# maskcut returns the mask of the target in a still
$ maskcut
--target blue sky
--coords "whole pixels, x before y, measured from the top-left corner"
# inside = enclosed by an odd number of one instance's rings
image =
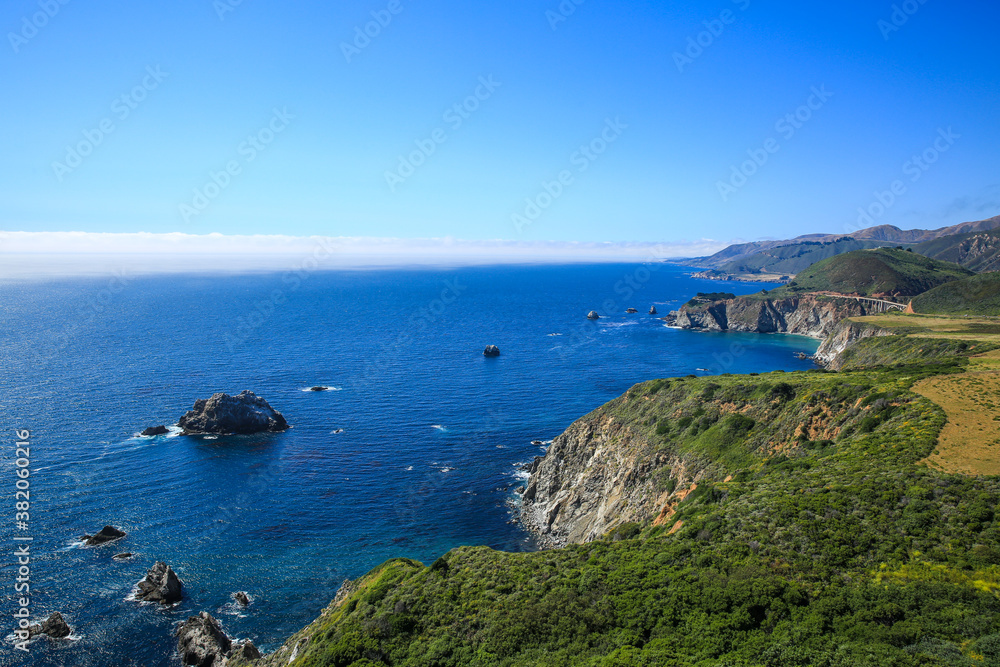
[[[0,230],[36,232],[166,232],[614,242],[785,237],[816,231],[843,233],[857,227],[859,207],[871,211],[873,221],[908,228],[941,226],[1000,214],[1000,178],[995,157],[1000,141],[1000,54],[994,45],[1000,7],[972,2],[893,2],[776,3],[724,0],[685,3],[528,0],[518,3],[372,1],[280,3],[264,0],[176,0],[170,3],[8,0],[0,11],[3,157],[0,161]],[[896,182],[901,193],[880,210],[877,196]],[[935,161],[915,168],[911,158],[927,152]]]

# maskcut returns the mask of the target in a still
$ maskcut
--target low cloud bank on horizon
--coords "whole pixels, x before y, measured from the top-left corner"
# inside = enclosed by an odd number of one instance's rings
[[[224,272],[286,270],[308,263],[322,269],[415,265],[497,264],[501,263],[638,262],[707,255],[724,248],[727,244],[707,239],[689,242],[651,243],[536,242],[499,240],[473,241],[450,238],[424,239],[266,235],[239,235],[168,233],[0,232],[0,278],[8,279],[99,274],[116,271],[136,273],[176,273],[196,271]]]

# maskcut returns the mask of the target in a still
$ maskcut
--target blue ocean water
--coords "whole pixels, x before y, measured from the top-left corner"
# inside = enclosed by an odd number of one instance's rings
[[[59,610],[74,628],[75,642],[34,641],[27,656],[4,644],[0,665],[178,665],[172,633],[176,624],[202,609],[218,617],[228,632],[270,651],[317,616],[346,577],[356,577],[389,557],[404,556],[428,562],[458,545],[485,545],[509,551],[536,548],[515,520],[517,466],[544,451],[531,441],[549,441],[578,418],[642,380],[679,375],[810,368],[795,352],[813,353],[818,343],[801,337],[702,333],[672,329],[646,311],[654,304],[663,316],[699,291],[755,292],[761,285],[694,280],[684,268],[662,265],[499,267],[84,279],[0,285],[0,433],[5,510],[2,531],[3,636],[14,628],[14,535],[31,536],[31,609],[37,619]],[[199,397],[247,389],[262,395],[294,425],[287,433],[243,437],[136,437],[145,426],[174,423]],[[169,609],[126,600],[155,560],[168,562],[185,582],[185,599]],[[27,531],[14,526],[15,429],[31,430],[31,515]],[[99,548],[81,548],[78,537],[111,523],[129,532],[125,539]],[[247,590],[253,602],[245,611],[234,607],[230,593]],[[483,358],[486,344],[499,345],[501,357]],[[591,308],[606,314],[596,323],[584,317]],[[136,554],[122,563],[111,558],[123,550]],[[330,392],[306,392],[313,384],[334,387]]]

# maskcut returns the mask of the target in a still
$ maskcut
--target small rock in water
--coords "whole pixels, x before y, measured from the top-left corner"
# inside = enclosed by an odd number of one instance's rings
[[[600,320],[600,315],[595,311],[593,310],[588,313],[587,318],[591,320]]]
[[[649,314],[652,315],[656,315],[657,313],[655,306],[651,306],[649,310]]]
[[[176,602],[182,599],[182,582],[168,565],[158,560],[148,572],[146,577],[138,585],[138,589],[135,595],[135,599],[143,601],[150,601],[165,604]]]
[[[249,606],[250,602],[249,596],[246,592],[238,591],[234,593],[230,596],[239,604],[244,607]]]
[[[39,634],[44,634],[53,638],[65,638],[71,634],[71,629],[59,612],[54,612],[44,621],[40,624],[33,625],[29,627],[29,637]]]
[[[539,440],[535,440],[531,441],[531,444],[534,445],[538,446],[543,445],[543,442]]]
[[[154,436],[168,434],[169,430],[163,425],[157,425],[159,426],[149,427],[143,430],[140,435],[145,436]]]
[[[630,307],[626,309],[626,313],[632,314],[638,312],[637,309]]]
[[[125,560],[130,558],[134,555],[130,552],[124,552],[114,555],[113,558],[115,560]]]
[[[96,534],[92,536],[86,535],[82,538],[88,546],[92,546],[114,541],[126,536],[125,532],[119,530],[113,526],[107,525]]]
[[[500,356],[500,352],[499,348],[495,345],[489,345],[484,349],[483,355],[487,357],[495,357]]]
[[[318,392],[325,391],[329,390],[329,387],[325,386],[314,386],[310,388],[310,391]]]
[[[338,428],[332,431],[331,430],[331,434],[340,434],[344,432],[344,429],[342,428]]]

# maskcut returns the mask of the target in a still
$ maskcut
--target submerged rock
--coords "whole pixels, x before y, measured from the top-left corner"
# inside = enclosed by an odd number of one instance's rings
[[[72,632],[70,627],[59,612],[54,612],[44,621],[40,624],[33,625],[29,627],[29,638],[39,634],[43,634],[56,639],[68,637]]]
[[[593,310],[588,313],[587,318],[591,320],[596,320],[600,319],[600,315],[595,311]]]
[[[162,425],[157,426],[149,427],[143,430],[140,435],[145,436],[154,436],[168,434],[169,432],[166,426]]]
[[[168,604],[182,600],[183,583],[169,566],[161,561],[157,561],[143,580],[139,582],[137,591],[134,598],[142,601],[159,602],[161,604]]]
[[[250,391],[245,390],[235,397],[221,392],[214,394],[208,399],[200,399],[195,402],[193,409],[185,414],[178,422],[185,435],[200,434],[251,434],[261,432],[277,432],[285,430],[290,427],[284,417],[270,406],[267,401]]]
[[[216,619],[206,612],[200,612],[198,616],[192,616],[177,630],[178,648],[184,665],[194,665],[198,667],[211,667],[217,664],[229,654],[232,648],[232,641],[225,633]]]
[[[126,533],[110,525],[107,525],[94,535],[86,535],[82,538],[88,546],[92,546],[114,541],[126,536]]]
[[[311,391],[317,392],[326,391],[330,389],[330,387],[324,386],[314,386],[310,388],[310,390]]]
[[[499,348],[495,345],[488,345],[483,352],[484,356],[489,357],[495,357],[500,356],[500,352]]]
[[[638,312],[637,309],[630,307],[626,309],[626,313],[632,314]]]
[[[124,552],[114,555],[113,558],[115,560],[126,560],[132,557],[134,555],[130,552]]]

